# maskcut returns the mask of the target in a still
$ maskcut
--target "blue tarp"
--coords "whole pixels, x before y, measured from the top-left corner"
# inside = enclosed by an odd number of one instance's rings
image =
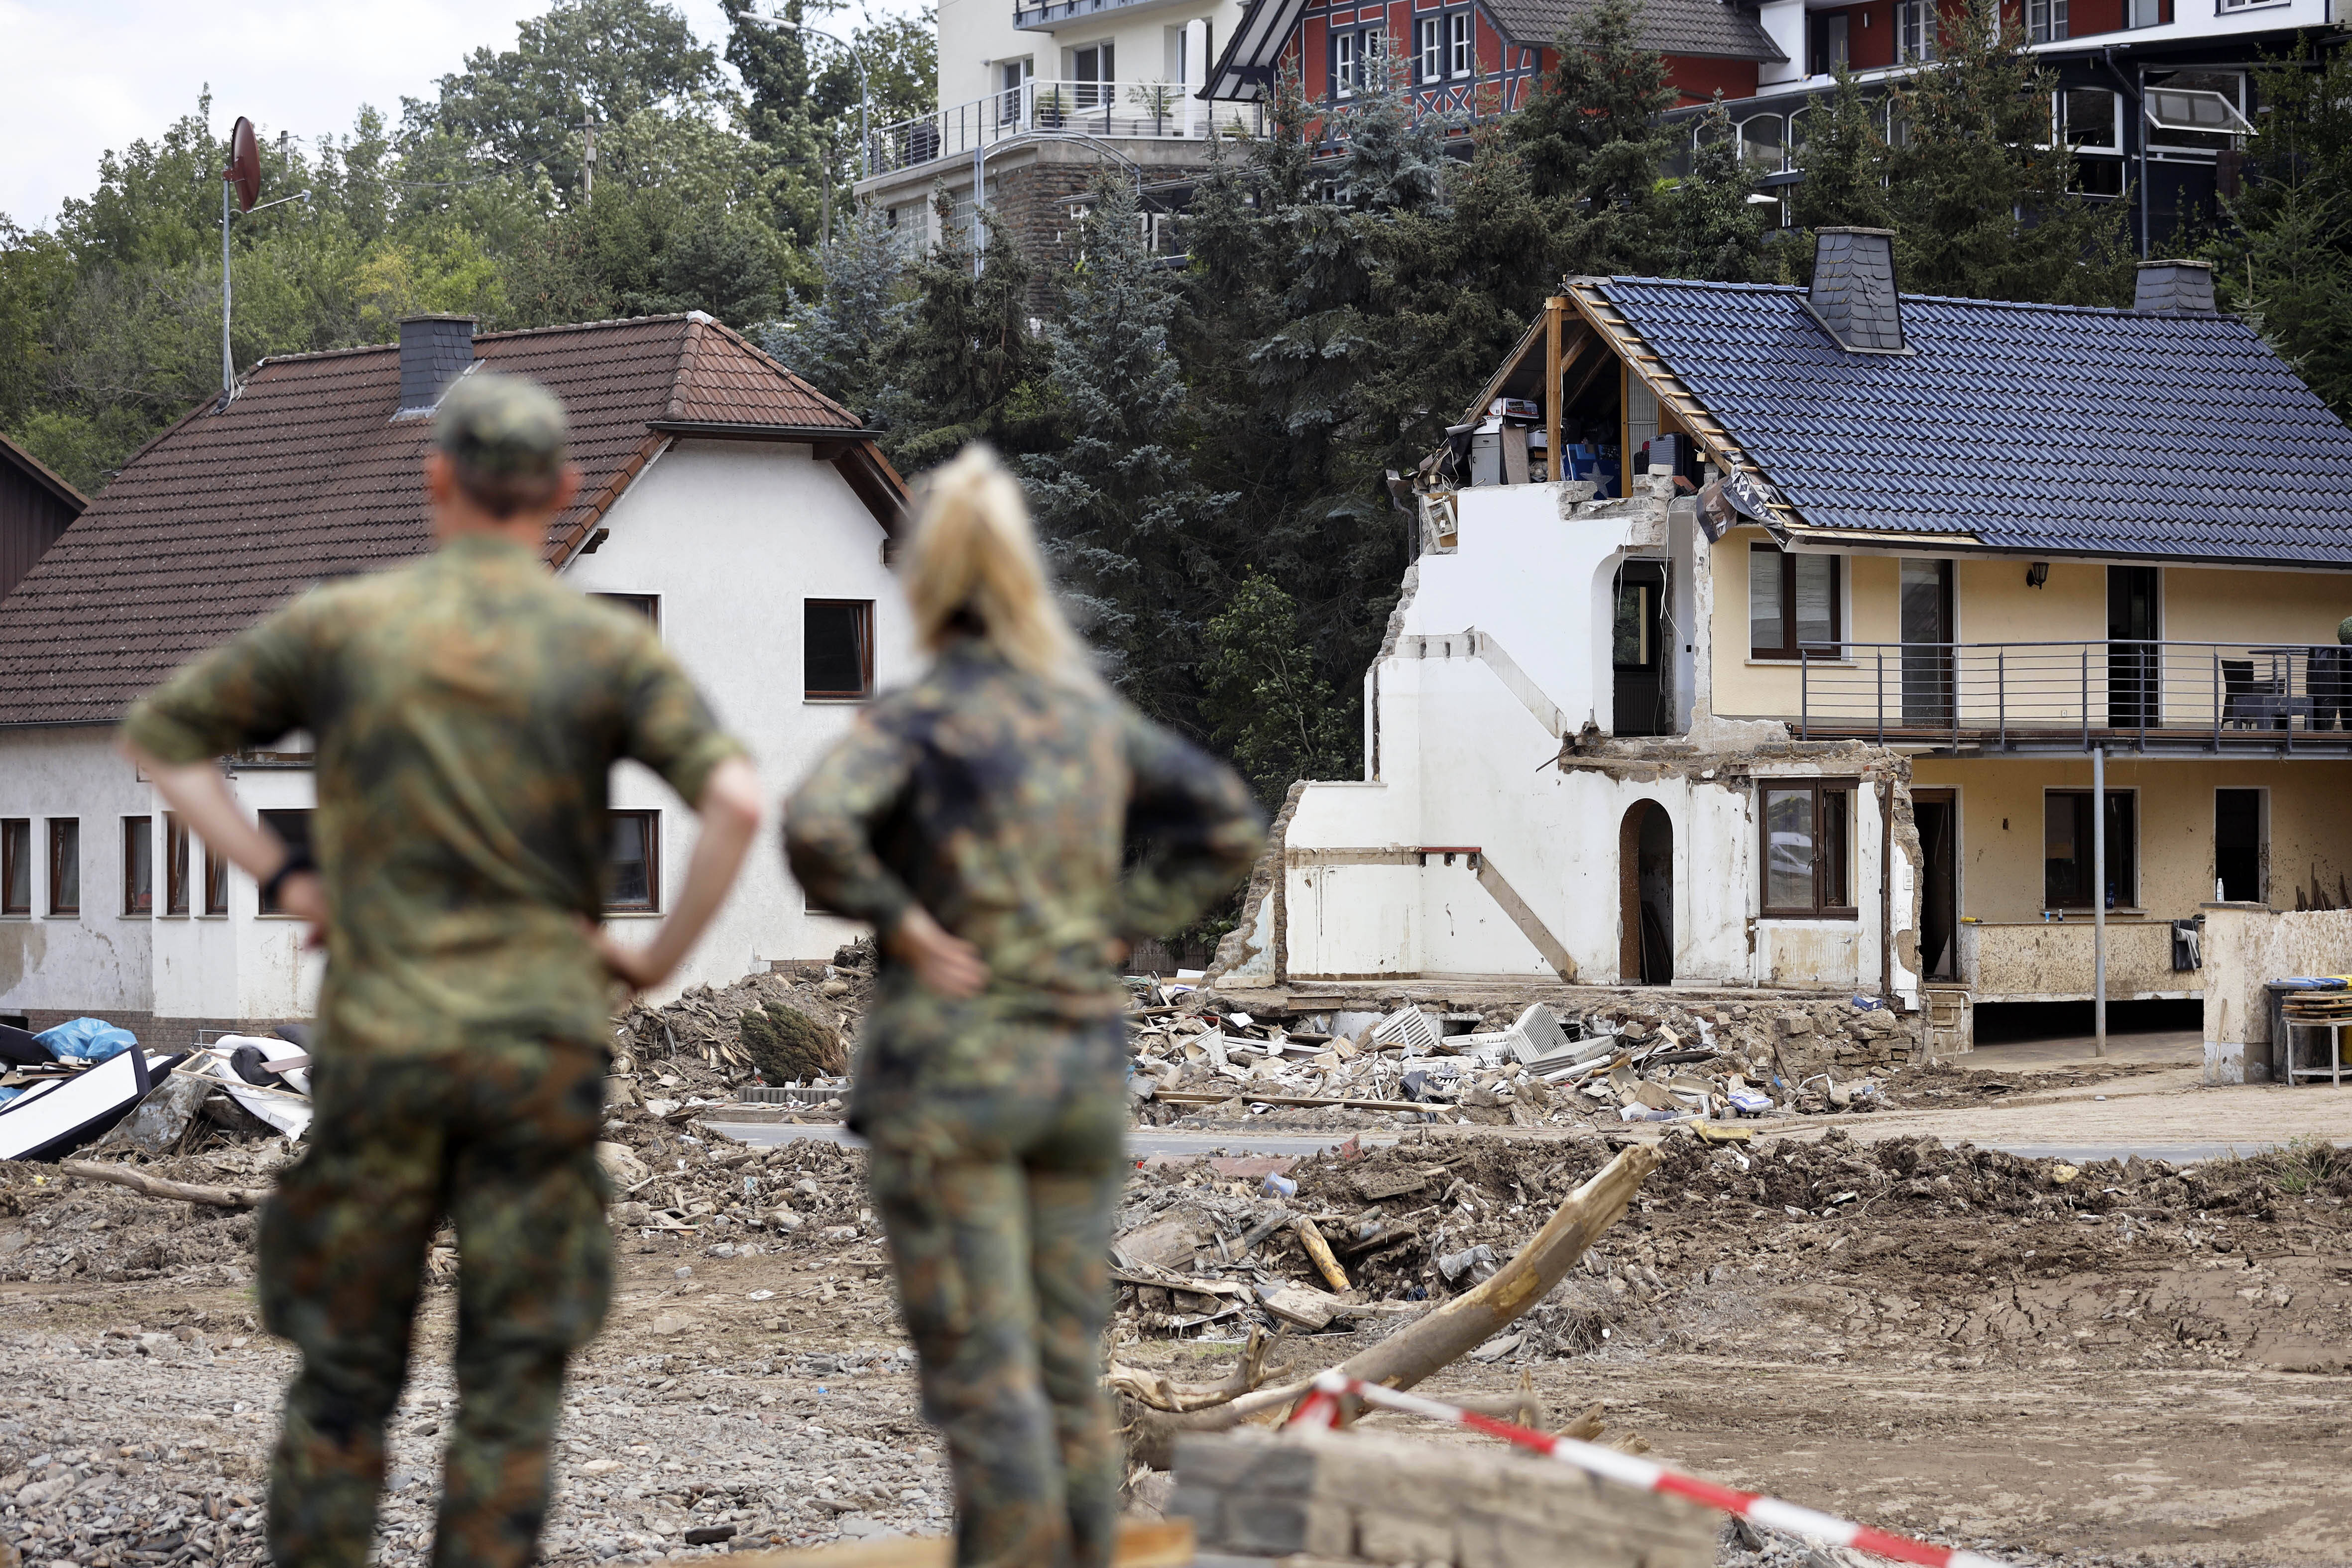
[[[59,1060],[78,1059],[96,1064],[109,1059],[137,1045],[135,1035],[99,1019],[85,1017],[68,1021],[37,1036],[37,1039]]]

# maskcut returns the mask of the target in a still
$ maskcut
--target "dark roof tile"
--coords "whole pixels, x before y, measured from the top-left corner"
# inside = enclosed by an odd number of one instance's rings
[[[2352,432],[2251,329],[2235,319],[1903,295],[1901,313],[1909,355],[1853,354],[1842,350],[1804,307],[1800,289],[1619,277],[1600,289],[1811,526],[1934,536],[1967,531],[1993,548],[2179,560],[2267,560],[2352,567]]]

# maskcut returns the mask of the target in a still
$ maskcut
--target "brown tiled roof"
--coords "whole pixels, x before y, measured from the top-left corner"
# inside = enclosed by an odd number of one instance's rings
[[[1787,57],[1763,28],[1754,5],[1733,0],[1642,0],[1637,6],[1634,29],[1636,47],[1665,55],[1775,62]],[[1487,0],[1488,7],[1501,27],[1514,41],[1531,47],[1549,47],[1562,33],[1571,33],[1597,0]]]
[[[424,417],[394,421],[400,377],[396,345],[263,360],[224,413],[208,401],[141,450],[8,597],[7,636],[0,641],[0,725],[112,721],[166,673],[314,583],[398,563],[428,547],[419,469],[431,426]],[[667,437],[653,424],[842,429],[844,444],[826,451],[877,514],[886,515],[904,490],[852,416],[720,323],[699,312],[482,335],[474,340],[478,362],[541,381],[567,404],[581,498],[554,522],[547,545],[551,562],[567,561]]]

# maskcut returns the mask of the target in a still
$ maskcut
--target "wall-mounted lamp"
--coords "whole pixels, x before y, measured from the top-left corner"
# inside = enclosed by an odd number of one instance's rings
[[[2049,574],[2049,563],[2045,562],[2033,562],[2029,564],[2025,579],[2029,588],[2041,589],[2045,585]]]

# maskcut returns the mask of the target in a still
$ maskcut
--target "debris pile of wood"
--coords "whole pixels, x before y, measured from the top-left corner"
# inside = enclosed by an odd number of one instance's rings
[[[1892,1054],[1867,1042],[1908,1039],[1907,1025],[1871,998],[1777,1008],[1669,1009],[1671,1016],[1609,1007],[1564,1017],[1540,1002],[1496,1017],[1405,1005],[1379,1017],[1344,1013],[1265,1017],[1143,982],[1130,1013],[1132,1078],[1139,1121],[1151,1124],[1357,1112],[1392,1125],[1428,1121],[1528,1126],[1599,1126],[1637,1121],[1715,1122],[1874,1108],[1886,1068],[1865,1061]]]

